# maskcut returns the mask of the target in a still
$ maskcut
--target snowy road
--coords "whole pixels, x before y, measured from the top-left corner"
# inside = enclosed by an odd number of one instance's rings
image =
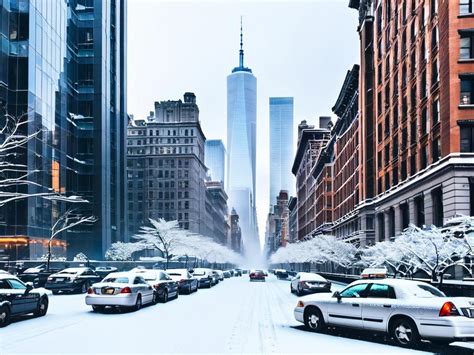
[[[105,314],[95,314],[84,303],[84,295],[59,295],[50,297],[50,307],[47,317],[17,321],[0,331],[0,354],[15,353],[136,353],[322,353],[395,354],[415,352],[384,344],[384,338],[361,334],[356,336],[342,333],[316,334],[305,331],[301,324],[295,321],[292,312],[298,298],[289,292],[289,282],[278,280],[271,275],[266,282],[251,283],[245,275],[240,278],[228,279],[211,289],[202,289],[191,295],[181,295],[177,300],[144,308],[136,313],[109,312]]]

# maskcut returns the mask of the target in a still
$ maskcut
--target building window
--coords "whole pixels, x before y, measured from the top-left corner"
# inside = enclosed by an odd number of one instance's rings
[[[381,170],[382,166],[382,151],[378,151],[377,156],[377,165],[379,170]]]
[[[432,144],[432,155],[433,163],[437,162],[440,158],[441,154],[441,147],[440,138],[438,138],[434,140]]]
[[[378,229],[378,235],[379,241],[384,241],[385,239],[385,230],[384,215],[385,214],[381,213],[377,215]]]
[[[436,84],[437,83],[439,79],[439,75],[438,64],[437,60],[433,60],[432,65],[432,71],[431,84],[432,86]]]
[[[443,219],[444,215],[443,206],[443,197],[442,188],[440,187],[435,189],[431,191],[433,206],[433,223],[434,225],[439,227],[443,226]]]
[[[421,134],[423,135],[427,133],[428,131],[428,124],[427,109],[425,106],[422,110],[421,119]]]
[[[423,169],[427,167],[427,146],[423,146],[421,149],[420,156],[420,168]]]
[[[379,122],[377,130],[378,138],[378,143],[381,143],[382,141],[383,134],[382,133],[382,124],[380,123]]]
[[[432,28],[431,45],[432,49],[435,50],[438,45],[438,31],[436,26]]]
[[[410,158],[410,175],[412,176],[416,174],[416,168],[417,170],[416,161],[417,159],[416,154],[417,153],[413,152]]]
[[[388,143],[385,147],[384,153],[385,165],[388,165],[390,160],[390,143]]]
[[[395,238],[395,213],[393,208],[390,208],[389,213],[388,211],[389,229],[389,236],[390,240],[396,239]]]
[[[439,99],[435,99],[432,103],[432,122],[433,126],[437,124],[439,121],[439,114],[440,110],[439,103]]]
[[[461,75],[461,86],[460,101],[460,105],[469,105],[474,104],[474,75]]]
[[[474,9],[474,0],[460,0],[460,15],[472,14]]]
[[[404,181],[407,177],[407,161],[405,160],[404,159],[401,163],[401,180]]]
[[[409,227],[409,205],[406,203],[404,203],[400,205],[400,219],[402,231]]]
[[[460,151],[463,152],[470,153],[474,153],[474,126],[461,126],[460,130],[461,132],[460,137]]]
[[[415,144],[417,139],[417,125],[416,120],[414,120],[411,122],[410,133],[411,137],[410,138],[410,142],[411,144]]]
[[[426,97],[427,93],[427,84],[426,75],[426,71],[423,71],[421,77],[420,97],[420,99],[424,99]]]
[[[424,202],[424,198],[423,196],[419,196],[414,199],[415,211],[415,224],[420,227],[424,227],[422,226],[425,225],[425,217]]]
[[[474,42],[473,38],[474,34],[474,30],[467,30],[465,31],[461,31],[460,34],[461,37],[460,42],[460,59],[472,59],[474,56],[473,57],[474,52],[473,48]]]

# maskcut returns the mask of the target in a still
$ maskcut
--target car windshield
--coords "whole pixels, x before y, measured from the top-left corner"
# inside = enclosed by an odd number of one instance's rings
[[[126,277],[110,277],[105,279],[104,278],[103,282],[116,283],[129,283],[129,279]]]
[[[76,274],[80,272],[76,270],[64,270],[62,271],[61,271],[57,274]]]
[[[407,292],[413,296],[421,298],[447,297],[445,295],[445,294],[433,286],[420,284],[415,284],[411,285],[406,288]]]

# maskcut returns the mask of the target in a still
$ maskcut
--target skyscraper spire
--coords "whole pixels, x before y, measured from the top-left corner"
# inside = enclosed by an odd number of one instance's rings
[[[240,68],[244,68],[244,58],[243,41],[243,30],[242,19],[242,15],[241,18],[241,24],[240,39],[240,43],[239,60],[239,66]]]

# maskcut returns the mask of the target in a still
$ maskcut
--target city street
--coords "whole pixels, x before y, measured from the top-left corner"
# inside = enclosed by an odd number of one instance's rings
[[[290,293],[288,281],[278,280],[271,274],[265,282],[249,282],[248,275],[241,277],[227,279],[211,289],[201,289],[192,295],[180,295],[178,299],[154,306],[148,306],[137,312],[124,313],[110,312],[103,314],[94,313],[84,302],[84,295],[59,295],[50,297],[50,308],[47,315],[41,318],[16,321],[0,332],[0,354],[21,353],[172,353],[342,353],[379,354],[416,352],[385,344],[384,336],[374,336],[333,331],[328,334],[317,334],[306,331],[302,325],[295,321],[292,312],[298,298]],[[426,351],[436,351],[426,344]],[[342,287],[334,286],[333,291]]]

